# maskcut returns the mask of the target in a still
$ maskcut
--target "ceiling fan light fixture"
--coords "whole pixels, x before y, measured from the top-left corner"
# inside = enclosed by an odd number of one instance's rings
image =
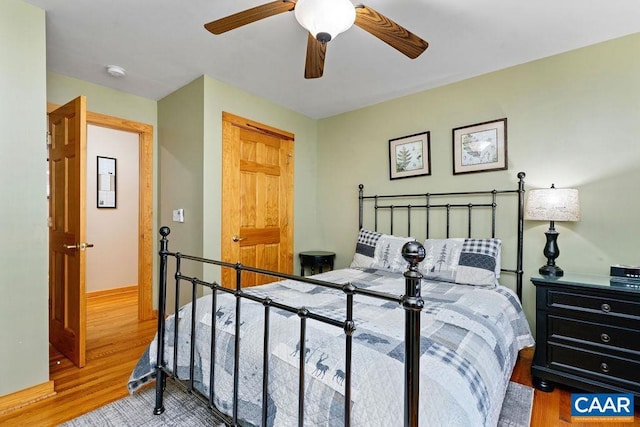
[[[339,34],[345,31],[351,27],[355,21],[355,6],[348,0],[297,0],[294,11],[297,21],[315,37],[320,41],[325,43],[333,39]]]

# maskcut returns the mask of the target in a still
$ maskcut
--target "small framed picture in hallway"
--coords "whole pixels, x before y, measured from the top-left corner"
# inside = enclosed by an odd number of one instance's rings
[[[116,208],[117,204],[117,173],[116,158],[97,156],[97,208]]]

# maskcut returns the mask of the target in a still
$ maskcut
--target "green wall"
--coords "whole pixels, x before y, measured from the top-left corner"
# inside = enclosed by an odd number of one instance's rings
[[[356,187],[361,182],[371,193],[447,191],[470,189],[515,188],[517,171],[526,171],[527,188],[570,187],[580,189],[582,220],[576,223],[556,223],[561,254],[556,262],[567,271],[608,274],[610,264],[621,263],[637,265],[640,261],[637,242],[640,237],[640,223],[637,219],[640,203],[638,185],[640,179],[640,61],[640,33],[511,68],[318,121],[318,185],[319,229],[328,245],[326,249],[336,250],[338,267],[348,266],[355,246],[357,223]],[[452,171],[452,128],[508,117],[508,170],[453,176]],[[432,176],[389,181],[388,140],[428,130],[431,132]],[[527,280],[546,260],[542,254],[548,222],[525,222],[525,282],[524,303],[529,319],[533,318],[535,304],[533,287]]]
[[[93,112],[148,124],[154,126],[154,148],[157,140],[155,133],[157,125],[157,102],[153,100],[70,77],[54,73],[47,72],[47,102],[58,104],[64,104],[80,95],[85,95],[87,99],[87,110]]]
[[[158,213],[160,226],[169,226],[171,230],[169,249],[192,255],[202,256],[203,250],[203,204],[202,199],[204,183],[203,178],[203,105],[204,101],[203,78],[199,78],[164,98],[158,102],[159,178],[159,186]],[[202,265],[185,262],[183,268],[184,274],[200,278],[204,277]],[[172,222],[172,211],[179,208],[184,209],[185,223]],[[190,292],[187,286],[182,286],[181,301],[186,302]],[[167,296],[172,307],[174,300],[173,295],[170,291]]]
[[[159,167],[161,172],[159,178],[160,193],[159,202],[159,224],[170,226],[173,232],[170,237],[173,247],[185,253],[201,255],[203,238],[202,232],[203,216],[202,208],[203,180],[203,107],[204,101],[203,78],[199,78],[164,98],[158,102],[159,136]],[[172,209],[184,208],[185,214],[185,223],[172,223]]]
[[[0,129],[2,129],[0,165],[0,198],[2,205],[0,212],[0,233],[2,240],[0,253],[0,396],[49,381],[47,304],[48,298],[48,246],[46,177],[46,70],[45,15],[43,11],[18,0],[3,0],[0,5]]]

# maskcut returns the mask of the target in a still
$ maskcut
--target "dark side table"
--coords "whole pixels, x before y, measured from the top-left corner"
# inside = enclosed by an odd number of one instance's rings
[[[318,273],[322,273],[324,267],[328,267],[330,271],[333,269],[335,257],[335,253],[326,251],[305,251],[299,253],[301,269],[301,276],[305,276],[305,268],[310,268],[311,274],[312,275],[316,273],[316,268]]]
[[[640,288],[637,282],[614,277],[567,273],[561,277],[534,276],[530,279],[536,287],[536,348],[531,370],[534,386],[543,391],[552,391],[556,383],[595,393],[634,393],[636,406],[640,397],[640,307]]]

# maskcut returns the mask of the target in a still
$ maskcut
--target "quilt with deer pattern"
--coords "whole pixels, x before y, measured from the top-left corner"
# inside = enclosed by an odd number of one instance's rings
[[[422,279],[422,296],[425,304],[421,315],[420,382],[420,424],[427,426],[496,426],[508,383],[520,349],[535,344],[516,294],[504,286],[477,287]],[[355,324],[352,370],[352,426],[399,426],[403,424],[404,360],[404,309],[397,303],[356,295],[354,309]],[[305,425],[332,426],[344,424],[345,333],[341,328],[307,319],[305,362]],[[209,394],[211,325],[216,327],[214,375],[214,403],[223,413],[232,414],[235,318],[236,302],[233,296],[219,294],[214,313],[211,309],[211,294],[197,300],[194,380],[197,388],[205,395]],[[298,424],[298,381],[300,318],[295,314],[272,307],[270,315],[270,345],[267,426],[289,426]],[[239,396],[238,414],[244,424],[261,425],[264,308],[263,304],[242,300],[240,321]],[[286,280],[245,290],[250,293],[342,320],[346,314],[343,291]],[[403,274],[374,269],[350,268],[316,275],[318,279],[338,283],[350,282],[359,287],[397,295],[405,294]],[[191,303],[178,311],[179,342],[172,342],[176,319],[173,315],[166,319],[165,358],[168,367],[173,367],[174,349],[177,345],[177,375],[181,380],[189,377]],[[131,376],[128,386],[131,393],[155,377],[156,345],[155,340],[139,361]]]

